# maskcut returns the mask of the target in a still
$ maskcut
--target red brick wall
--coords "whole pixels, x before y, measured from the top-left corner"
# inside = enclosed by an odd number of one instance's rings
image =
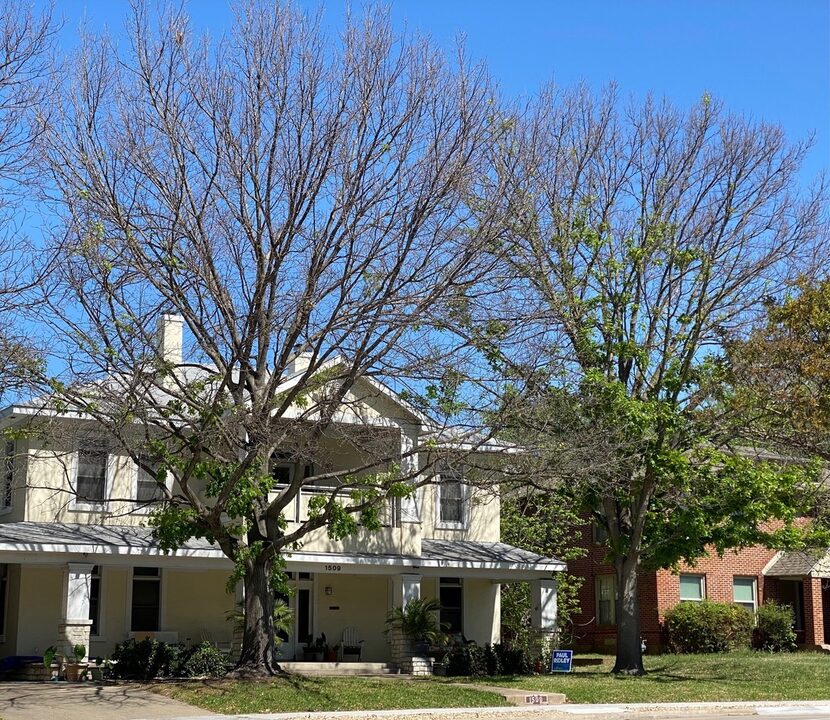
[[[614,651],[617,630],[612,626],[598,626],[596,615],[596,576],[614,573],[612,567],[604,562],[605,548],[593,542],[592,526],[587,524],[583,527],[580,545],[588,551],[586,556],[568,563],[569,571],[585,579],[580,592],[581,611],[573,618],[574,646],[581,650]],[[694,567],[682,565],[680,571],[705,575],[706,598],[721,602],[733,602],[733,576],[756,577],[757,603],[777,597],[777,579],[763,577],[763,570],[775,555],[775,551],[760,547],[752,547],[727,553],[721,558],[715,552],[709,557],[700,559]],[[640,579],[641,632],[649,651],[660,651],[664,644],[663,623],[665,612],[679,602],[679,577],[666,569],[655,572],[641,571]],[[812,627],[823,627],[820,604],[809,601],[805,582],[805,616],[811,617]]]

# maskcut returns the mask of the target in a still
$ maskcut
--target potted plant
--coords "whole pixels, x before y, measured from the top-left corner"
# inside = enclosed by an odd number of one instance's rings
[[[83,661],[86,655],[86,647],[82,644],[77,644],[73,646],[74,662],[66,662],[66,680],[75,682],[79,681],[86,670],[87,664]]]
[[[324,662],[328,650],[328,646],[325,633],[322,633],[321,636],[316,639],[314,645],[314,662]]]
[[[58,681],[59,671],[53,668],[57,651],[55,646],[50,646],[44,651],[43,660],[43,665],[47,672],[47,676],[50,681]]]
[[[98,655],[94,661],[94,667],[89,668],[89,673],[91,680],[99,682],[103,680],[104,663],[104,659]]]
[[[392,630],[399,630],[410,643],[413,652],[417,655],[428,655],[431,645],[440,643],[444,636],[441,626],[437,618],[437,613],[441,607],[439,601],[435,599],[415,599],[409,601],[405,608],[396,607],[391,610],[386,619],[387,633]]]

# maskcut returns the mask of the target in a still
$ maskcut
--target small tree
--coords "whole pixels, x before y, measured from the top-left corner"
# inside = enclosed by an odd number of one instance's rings
[[[130,25],[130,51],[123,55],[106,39],[87,39],[45,125],[42,155],[62,220],[55,243],[57,261],[41,321],[50,329],[64,373],[44,380],[58,406],[92,419],[140,465],[155,474],[166,501],[152,520],[161,547],[172,550],[192,537],[208,537],[232,560],[245,590],[245,628],[237,673],[274,674],[273,585],[281,578],[282,555],[322,527],[335,539],[379,525],[378,504],[411,493],[430,478],[415,461],[420,449],[412,428],[423,421],[413,409],[384,425],[369,406],[388,381],[409,376],[441,415],[457,343],[432,317],[484,274],[479,247],[490,239],[493,223],[468,209],[493,144],[491,89],[483,69],[449,61],[426,40],[396,36],[383,12],[348,20],[339,44],[327,41],[315,20],[285,5],[251,2],[240,8],[233,34],[214,43],[193,38],[186,16],[174,11],[155,19],[137,2]],[[183,360],[154,338],[156,322],[168,312],[180,317],[185,331]],[[306,470],[332,441],[347,443],[359,459],[349,468]],[[308,518],[289,528],[285,518],[304,486],[331,487],[310,500]],[[276,451],[294,470],[280,486],[269,466]],[[426,424],[434,457],[445,437],[440,420]],[[173,492],[162,482],[169,473],[176,480]]]

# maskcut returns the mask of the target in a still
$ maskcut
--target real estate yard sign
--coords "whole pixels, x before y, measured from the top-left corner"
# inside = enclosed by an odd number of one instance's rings
[[[551,657],[551,663],[550,670],[552,673],[559,672],[571,672],[572,668],[573,652],[572,650],[554,650]]]

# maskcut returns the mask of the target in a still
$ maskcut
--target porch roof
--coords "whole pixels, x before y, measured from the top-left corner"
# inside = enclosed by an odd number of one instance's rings
[[[218,547],[203,539],[192,539],[174,552],[165,554],[153,540],[151,529],[147,527],[88,524],[26,522],[0,523],[0,562],[65,562],[79,559],[112,562],[188,566],[192,564],[229,566],[230,562]],[[347,572],[381,574],[392,574],[396,572],[421,572],[427,574],[445,574],[449,571],[494,579],[519,579],[545,576],[565,569],[564,563],[554,558],[548,558],[503,543],[423,539],[421,556],[400,554],[294,551],[285,555],[290,568],[315,572]]]
[[[791,551],[789,552],[781,552],[764,571],[764,575],[774,577],[830,577],[830,551],[807,552],[803,551]]]

